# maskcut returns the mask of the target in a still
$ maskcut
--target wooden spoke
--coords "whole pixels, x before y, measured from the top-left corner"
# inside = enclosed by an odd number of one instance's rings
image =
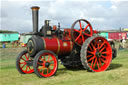
[[[84,31],[88,28],[89,24],[84,28],[83,32]]]
[[[26,62],[22,62],[19,64],[26,64]]]
[[[93,68],[95,68],[95,64],[97,63],[97,59],[96,57],[94,64],[93,63]]]
[[[83,35],[82,34],[82,38],[83,44],[85,40]]]
[[[91,51],[87,51],[87,52],[92,54],[95,55],[95,53]]]
[[[80,30],[82,30],[81,20],[80,22],[79,20]]]
[[[88,60],[88,62],[94,59],[96,57],[94,56],[92,57]]]
[[[79,36],[74,40],[76,41],[80,38],[81,34],[79,34]]]
[[[25,61],[27,61],[23,58],[20,58]]]
[[[85,33],[83,34],[90,37],[92,35]]]
[[[74,31],[80,33],[80,31],[76,29],[74,29]]]
[[[105,42],[104,42],[100,45],[99,49],[105,45]]]

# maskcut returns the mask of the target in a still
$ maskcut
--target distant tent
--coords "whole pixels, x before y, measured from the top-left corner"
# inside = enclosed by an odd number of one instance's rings
[[[4,30],[0,30],[0,42],[4,42],[8,41],[12,42],[18,40],[19,38],[19,33],[15,31],[10,31]]]

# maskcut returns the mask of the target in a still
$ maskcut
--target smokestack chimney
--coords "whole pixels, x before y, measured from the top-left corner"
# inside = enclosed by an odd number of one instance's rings
[[[33,32],[36,33],[38,32],[38,11],[40,7],[36,6],[32,6],[34,7],[31,7],[32,11],[32,15],[33,23]]]

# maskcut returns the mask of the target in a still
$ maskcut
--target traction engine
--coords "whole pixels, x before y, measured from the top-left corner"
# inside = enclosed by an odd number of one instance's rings
[[[50,25],[50,21],[45,19],[44,26],[41,27],[40,31],[38,31],[38,13],[39,7],[32,7],[33,28],[33,32],[32,34],[33,36],[28,40],[27,45],[27,49],[21,52],[18,56],[16,62],[16,66],[18,71],[22,74],[27,74],[35,72],[36,75],[40,77],[49,77],[55,75],[57,71],[58,67],[58,59],[60,59],[62,64],[68,69],[72,69],[83,68],[87,70],[87,71],[98,72],[105,71],[109,66],[111,62],[112,58],[112,50],[111,46],[107,40],[103,37],[97,35],[97,31],[94,31],[91,25],[87,20],[83,19],[76,20],[72,25],[71,29],[65,29],[61,30],[60,25],[60,23],[58,23],[58,26],[55,26],[55,24],[52,28]]]

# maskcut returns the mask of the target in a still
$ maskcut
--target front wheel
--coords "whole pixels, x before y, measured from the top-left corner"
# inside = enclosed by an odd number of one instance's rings
[[[27,74],[35,72],[34,71],[32,64],[33,60],[32,59],[29,55],[27,51],[28,50],[25,50],[21,52],[18,56],[16,62],[16,67],[18,71],[22,74]]]
[[[52,52],[47,50],[42,50],[44,51],[41,51],[36,55],[34,59],[33,66],[35,73],[38,77],[49,77],[55,75],[57,71],[58,67],[58,60],[56,55]]]

